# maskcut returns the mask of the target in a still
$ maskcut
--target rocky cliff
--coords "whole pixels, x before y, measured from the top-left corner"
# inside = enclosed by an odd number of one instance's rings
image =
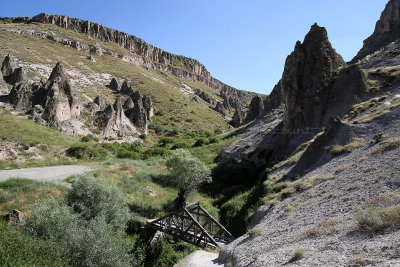
[[[284,102],[286,106],[286,111],[284,121],[284,129],[294,129],[308,127],[320,127],[322,120],[323,110],[329,98],[328,87],[340,68],[346,65],[343,59],[335,51],[329,42],[325,28],[319,26],[314,24],[302,43],[298,41],[293,52],[287,57],[281,83]]]
[[[39,23],[56,25],[63,28],[86,34],[106,42],[113,42],[142,57],[139,63],[144,66],[149,68],[160,69],[170,73],[178,77],[187,79],[193,81],[198,81],[206,84],[210,87],[218,91],[222,96],[227,94],[241,101],[249,102],[251,99],[251,95],[227,85],[212,77],[203,64],[194,59],[170,53],[149,44],[139,38],[117,30],[112,29],[96,23],[66,16],[58,15],[51,15],[42,13],[32,18],[25,17],[9,18],[0,18],[0,21],[11,23]],[[98,55],[102,53],[101,47],[91,47],[90,51]],[[70,45],[77,46],[77,42],[74,42]],[[118,55],[123,59],[125,55]]]
[[[383,47],[400,38],[400,0],[390,0],[387,4],[384,10],[381,14],[380,18],[377,22],[373,34],[365,40],[362,49],[358,53],[352,60],[351,63],[355,63],[366,56],[373,53]]]

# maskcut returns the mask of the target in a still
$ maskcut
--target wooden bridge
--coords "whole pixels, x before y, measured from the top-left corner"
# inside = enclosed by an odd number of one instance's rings
[[[166,215],[158,219],[149,221],[146,226],[149,230],[153,230],[152,233],[146,233],[152,237],[147,238],[150,242],[156,231],[160,231],[200,247],[205,248],[207,247],[212,248],[223,246],[234,240],[233,236],[216,220],[203,208],[200,206],[200,202],[194,202],[196,203],[189,204],[180,210]]]

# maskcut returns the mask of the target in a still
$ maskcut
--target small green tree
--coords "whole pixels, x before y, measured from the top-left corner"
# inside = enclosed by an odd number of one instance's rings
[[[175,208],[178,209],[183,207],[189,194],[195,191],[201,183],[207,182],[211,182],[211,171],[205,164],[195,157],[192,156],[188,150],[178,149],[167,159],[166,164],[171,173],[172,179],[173,177],[173,182],[179,191],[177,199],[175,201]]]

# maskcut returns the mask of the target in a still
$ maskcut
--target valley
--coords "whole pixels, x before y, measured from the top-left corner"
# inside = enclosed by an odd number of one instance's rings
[[[400,0],[389,0],[371,36],[364,41],[364,45],[350,62],[346,62],[330,42],[327,29],[314,23],[302,41],[298,41],[286,59],[282,76],[269,95],[238,90],[214,78],[198,60],[173,54],[151,45],[136,37],[92,22],[66,16],[42,14],[32,17],[0,17],[0,60],[2,64],[0,79],[0,212],[7,222],[0,221],[0,265],[11,266],[262,266],[398,266],[400,262],[400,75]],[[168,214],[178,213],[189,204],[197,201],[237,239],[210,252],[181,240],[193,223],[182,227],[181,239],[160,232],[148,243],[145,224]],[[25,175],[2,179],[6,172],[48,166],[63,166],[77,172],[52,182],[34,180]],[[208,228],[208,223],[197,218],[201,227]]]

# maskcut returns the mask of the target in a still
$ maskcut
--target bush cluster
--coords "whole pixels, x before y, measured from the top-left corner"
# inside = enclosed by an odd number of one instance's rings
[[[89,175],[82,175],[77,180],[67,194],[65,201],[59,203],[52,199],[48,203],[38,202],[27,220],[24,228],[24,232],[31,236],[53,243],[57,244],[61,247],[62,257],[67,265],[74,266],[129,266],[132,264],[139,264],[138,259],[133,257],[130,253],[132,246],[126,237],[125,230],[129,217],[129,211],[125,203],[125,199],[122,193],[114,187],[109,185],[104,182],[95,180]]]

